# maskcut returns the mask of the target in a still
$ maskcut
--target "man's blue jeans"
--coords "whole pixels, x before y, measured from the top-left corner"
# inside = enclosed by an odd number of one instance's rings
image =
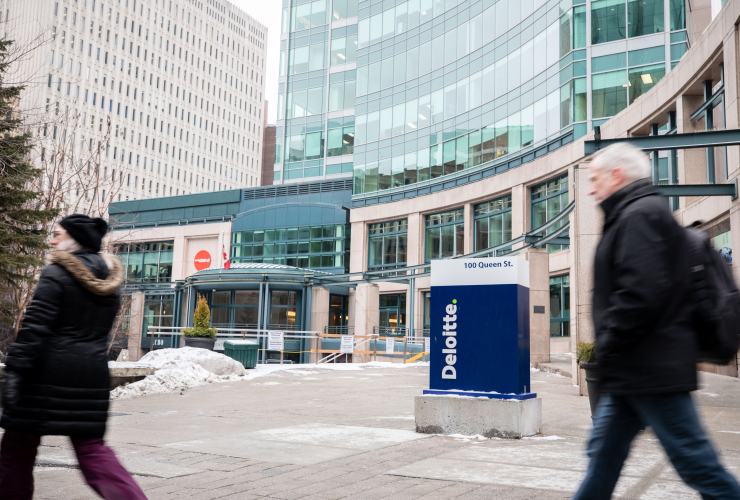
[[[573,500],[591,500],[610,499],[633,440],[639,431],[648,426],[652,428],[661,443],[679,475],[687,485],[700,492],[704,500],[740,500],[740,487],[734,477],[728,473],[718,461],[717,456],[700,423],[696,409],[688,392],[665,394],[621,397],[602,395],[594,416],[594,428],[588,445],[587,454],[590,459],[585,478]]]

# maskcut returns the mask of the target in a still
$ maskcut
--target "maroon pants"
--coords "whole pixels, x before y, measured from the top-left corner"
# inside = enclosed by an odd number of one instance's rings
[[[87,483],[104,499],[127,500],[146,500],[146,496],[131,476],[120,463],[111,449],[105,445],[102,439],[71,438],[80,468]],[[33,469],[40,440],[40,436],[5,431],[0,446],[0,500],[32,500],[34,489]]]

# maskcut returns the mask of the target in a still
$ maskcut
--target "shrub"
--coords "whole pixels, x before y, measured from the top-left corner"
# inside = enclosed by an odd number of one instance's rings
[[[197,306],[194,312],[193,320],[194,326],[193,328],[185,328],[181,330],[184,336],[189,337],[206,337],[215,338],[217,334],[217,328],[210,328],[210,312],[205,297],[198,295],[198,301]]]
[[[596,351],[595,344],[591,342],[577,342],[577,352],[576,354],[579,367],[582,362],[590,363],[596,361]]]

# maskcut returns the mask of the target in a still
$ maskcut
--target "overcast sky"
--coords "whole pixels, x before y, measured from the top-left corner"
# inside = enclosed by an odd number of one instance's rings
[[[277,107],[279,58],[280,54],[280,36],[282,5],[282,0],[232,0],[236,5],[259,22],[265,25],[268,30],[265,92],[267,101],[269,101],[268,114],[268,123],[275,124]]]

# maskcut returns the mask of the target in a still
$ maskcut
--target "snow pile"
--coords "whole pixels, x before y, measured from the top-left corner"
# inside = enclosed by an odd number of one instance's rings
[[[150,394],[171,392],[212,383],[239,380],[246,374],[244,367],[238,362],[222,354],[203,349],[186,347],[177,349],[163,349],[151,352],[145,355],[137,364],[151,366],[157,369],[155,373],[138,382],[119,387],[111,391],[111,400],[123,399]]]
[[[178,368],[188,364],[193,364],[198,365],[213,374],[221,376],[232,375],[243,376],[246,372],[241,363],[220,353],[200,348],[184,347],[173,349],[161,349],[150,352],[143,356],[138,363],[152,366],[158,369]]]
[[[212,383],[242,380],[248,381],[267,376],[280,376],[279,372],[288,372],[303,376],[315,374],[325,370],[340,371],[362,371],[377,368],[388,368],[399,369],[417,367],[428,367],[429,362],[418,362],[406,364],[386,362],[354,363],[288,364],[260,364],[253,370],[245,370],[240,363],[220,353],[196,348],[185,347],[174,349],[161,349],[148,353],[137,362],[109,362],[109,368],[153,367],[158,371],[140,381],[116,388],[111,393],[112,400],[129,398],[152,394],[175,392]],[[262,385],[276,385],[280,382],[266,382]]]

